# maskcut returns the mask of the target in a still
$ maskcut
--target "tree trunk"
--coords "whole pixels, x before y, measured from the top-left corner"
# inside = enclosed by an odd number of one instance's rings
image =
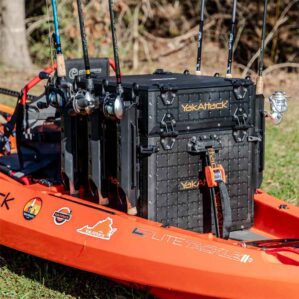
[[[25,0],[0,0],[0,62],[5,65],[11,67],[24,70],[32,66],[27,44],[26,36],[25,23]]]

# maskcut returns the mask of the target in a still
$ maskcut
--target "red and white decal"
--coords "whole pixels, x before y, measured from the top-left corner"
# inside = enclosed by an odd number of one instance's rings
[[[53,216],[54,222],[57,225],[61,225],[70,220],[72,216],[72,212],[70,208],[66,207],[64,207],[54,212],[52,216]]]

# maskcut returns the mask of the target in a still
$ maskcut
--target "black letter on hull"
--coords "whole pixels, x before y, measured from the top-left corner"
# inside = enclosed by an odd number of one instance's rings
[[[0,193],[0,196],[3,196],[4,198],[1,204],[1,209],[4,205],[8,211],[10,208],[8,204],[8,202],[15,200],[15,198],[8,198],[10,195],[10,193],[6,194],[6,195],[2,193]]]

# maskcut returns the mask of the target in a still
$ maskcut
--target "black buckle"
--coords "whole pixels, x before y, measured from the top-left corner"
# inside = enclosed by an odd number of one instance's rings
[[[161,128],[161,134],[160,132],[161,139],[161,143],[164,150],[171,150],[175,144],[176,138],[177,137],[179,133],[175,130],[176,122],[173,115],[170,113],[166,113],[168,114],[165,114],[160,124]]]
[[[220,139],[217,135],[213,135],[209,136],[202,136],[198,138],[194,136],[190,139],[187,145],[187,150],[189,154],[193,156],[207,153],[209,148],[213,148],[216,152],[217,151],[223,148],[223,146]]]

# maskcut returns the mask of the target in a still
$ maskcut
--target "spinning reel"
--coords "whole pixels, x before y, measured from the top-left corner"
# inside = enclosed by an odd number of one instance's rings
[[[271,119],[275,125],[279,125],[282,122],[284,113],[288,112],[288,97],[285,92],[279,91],[277,91],[273,93],[273,95],[269,98],[270,104],[270,113],[265,114],[271,118]]]

